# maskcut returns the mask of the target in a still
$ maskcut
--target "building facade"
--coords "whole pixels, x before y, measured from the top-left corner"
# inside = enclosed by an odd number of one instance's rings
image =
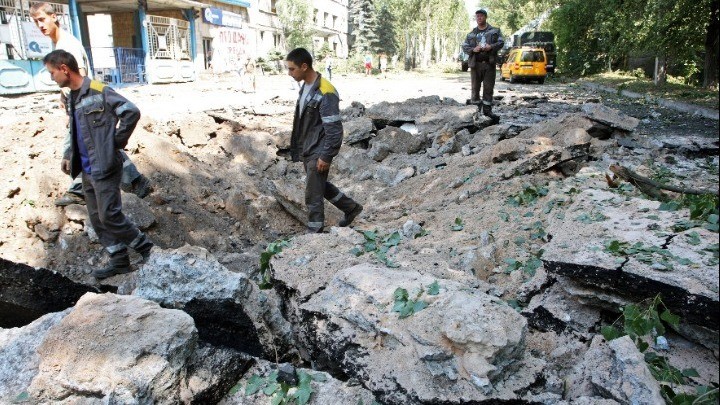
[[[287,45],[277,7],[277,0],[117,0],[109,1],[87,0],[54,0],[53,5],[60,18],[61,27],[76,36],[87,49],[95,75],[99,79],[117,85],[133,83],[164,83],[194,81],[198,73],[211,68],[217,72],[240,70],[248,60],[267,57],[273,51],[286,52]],[[41,62],[42,57],[53,48],[35,26],[28,14],[34,0],[0,0],[0,94],[11,94],[55,89]],[[308,0],[312,15],[313,34],[311,52],[316,52],[326,46],[334,57],[345,58],[348,54],[348,0]]]
[[[247,59],[267,58],[272,51],[286,52],[287,44],[278,12],[276,0],[253,0],[249,1],[235,0],[204,1],[211,7],[203,9],[198,30],[202,39],[198,53],[205,56],[199,68],[209,69],[211,63],[214,71],[226,71],[235,69]],[[311,0],[309,5],[312,13],[313,39],[311,52],[316,52],[326,45],[335,57],[344,58],[348,56],[348,0]]]

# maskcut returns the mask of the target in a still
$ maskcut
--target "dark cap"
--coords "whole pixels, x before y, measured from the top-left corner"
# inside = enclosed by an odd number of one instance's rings
[[[485,15],[487,17],[488,14],[486,10],[484,9],[480,9],[475,12],[476,15],[481,14]]]

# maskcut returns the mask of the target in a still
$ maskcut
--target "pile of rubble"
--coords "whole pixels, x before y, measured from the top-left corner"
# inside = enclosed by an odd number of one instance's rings
[[[302,230],[305,219],[302,168],[286,162],[289,106],[277,104],[262,109],[216,110],[190,129],[176,123],[146,122],[142,130],[160,139],[143,138],[139,147],[152,156],[156,147],[170,148],[171,161],[157,162],[159,192],[143,201],[124,194],[127,212],[151,234],[174,220],[192,229],[192,215],[211,211],[215,218],[181,240],[164,240],[138,272],[113,278],[105,285],[91,285],[85,272],[59,274],[3,260],[1,277],[0,400],[64,403],[268,403],[269,397],[323,404],[357,403],[418,404],[502,403],[663,403],[663,392],[635,341],[628,336],[606,341],[599,332],[619,316],[621,307],[661,296],[666,309],[680,317],[677,327],[651,339],[652,348],[682,370],[695,369],[675,389],[692,393],[692,386],[718,383],[718,231],[699,221],[691,221],[687,207],[670,212],[629,185],[616,186],[604,177],[608,165],[618,162],[651,175],[654,162],[671,163],[678,170],[667,181],[682,181],[689,186],[717,188],[717,138],[697,135],[692,144],[638,134],[642,121],[599,103],[506,96],[499,110],[504,123],[494,126],[473,107],[435,96],[368,107],[355,103],[343,112],[346,145],[334,162],[334,181],[366,207],[354,228],[331,228],[328,234],[291,236],[273,230]],[[23,224],[42,244],[89,244],[94,236],[82,207],[72,206],[62,212],[24,208]],[[257,266],[260,249],[254,246],[261,239],[287,238],[265,266]],[[159,181],[173,177],[189,193],[181,197]],[[329,206],[326,217],[331,224],[341,215]],[[212,230],[230,229],[219,241]],[[518,108],[531,109],[533,118],[518,113]]]

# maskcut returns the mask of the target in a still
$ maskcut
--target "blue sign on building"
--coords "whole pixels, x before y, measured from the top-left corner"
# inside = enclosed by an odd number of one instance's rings
[[[242,15],[230,12],[217,8],[212,7],[210,8],[205,8],[203,14],[203,20],[210,24],[238,28],[243,28],[244,24],[244,19]]]

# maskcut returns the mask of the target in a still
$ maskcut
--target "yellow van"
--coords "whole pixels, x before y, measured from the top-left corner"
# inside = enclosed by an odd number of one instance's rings
[[[506,60],[501,67],[501,80],[509,79],[510,83],[514,83],[520,80],[537,80],[540,84],[544,83],[547,73],[546,65],[547,58],[544,49],[532,47],[512,48]]]

